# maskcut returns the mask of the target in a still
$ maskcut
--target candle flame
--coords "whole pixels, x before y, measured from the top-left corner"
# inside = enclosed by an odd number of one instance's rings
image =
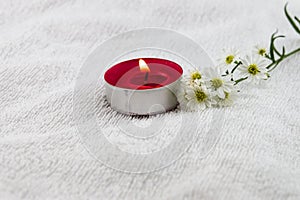
[[[148,66],[144,60],[143,59],[139,59],[139,65],[141,72],[150,72],[150,70]]]

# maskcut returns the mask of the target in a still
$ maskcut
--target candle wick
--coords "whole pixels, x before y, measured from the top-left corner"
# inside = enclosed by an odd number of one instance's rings
[[[147,84],[148,80],[148,72],[146,72],[144,79],[144,84]]]

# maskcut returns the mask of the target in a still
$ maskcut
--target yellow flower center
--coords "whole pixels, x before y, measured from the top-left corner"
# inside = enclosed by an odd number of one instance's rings
[[[198,72],[194,72],[192,73],[191,74],[191,78],[193,81],[197,79],[201,79],[202,77],[200,73]]]
[[[258,54],[262,56],[264,56],[266,52],[266,49],[262,48],[258,50]]]
[[[215,89],[220,88],[223,84],[223,80],[219,78],[213,78],[211,81],[212,85]]]
[[[248,72],[252,75],[256,75],[260,72],[256,64],[250,64],[248,67]]]
[[[201,90],[196,90],[195,93],[196,98],[198,102],[202,102],[206,100],[207,99],[207,95],[205,94],[206,93]]]
[[[225,99],[226,99],[230,98],[230,93],[226,92],[224,92],[225,94]]]
[[[225,60],[227,64],[231,64],[232,63],[234,59],[234,55],[229,55],[225,58],[227,59]]]

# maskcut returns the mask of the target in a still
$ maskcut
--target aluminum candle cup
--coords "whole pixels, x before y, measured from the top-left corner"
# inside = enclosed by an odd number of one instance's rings
[[[125,61],[117,64],[108,69],[104,75],[106,95],[106,97],[111,107],[115,110],[122,113],[132,115],[151,115],[165,112],[174,109],[178,104],[177,99],[174,93],[179,85],[180,78],[182,77],[183,71],[181,67],[174,62],[168,60],[157,58],[144,58],[140,59],[134,59]]]

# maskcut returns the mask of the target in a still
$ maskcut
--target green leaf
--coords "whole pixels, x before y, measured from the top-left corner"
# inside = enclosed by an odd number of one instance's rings
[[[267,71],[270,72],[276,68],[280,62],[277,62],[274,66],[273,68],[269,69],[270,68],[266,68],[270,70]]]
[[[287,10],[287,7],[288,3],[287,3],[284,8],[284,11],[287,18],[290,23],[294,29],[299,35],[300,33],[300,31],[299,26],[298,28],[294,21],[289,14]],[[299,22],[298,19],[297,21]]]
[[[270,55],[266,54],[265,53],[265,57],[270,60],[272,60],[270,57]]]
[[[278,31],[277,30],[272,34],[270,44],[270,56],[269,56],[272,61],[275,62],[275,56],[274,52],[275,53],[279,56],[281,57],[281,55],[277,49],[276,50],[275,44],[274,44],[277,39],[279,38],[283,38],[286,36],[282,35],[274,36],[276,35]]]
[[[270,43],[270,49],[269,47],[270,53],[270,57],[273,62],[275,61],[274,54],[273,45],[274,47],[273,40],[273,39],[276,33],[277,33],[277,29],[271,36]]]
[[[296,15],[294,18],[299,24],[300,26],[300,21],[298,17]]]
[[[285,47],[283,45],[282,49],[282,53],[281,57],[285,56]]]
[[[283,55],[281,54],[280,53],[277,49],[274,44],[276,39],[280,38],[284,38],[286,36],[282,35],[280,35],[273,38],[273,48],[275,53],[280,57]]]

